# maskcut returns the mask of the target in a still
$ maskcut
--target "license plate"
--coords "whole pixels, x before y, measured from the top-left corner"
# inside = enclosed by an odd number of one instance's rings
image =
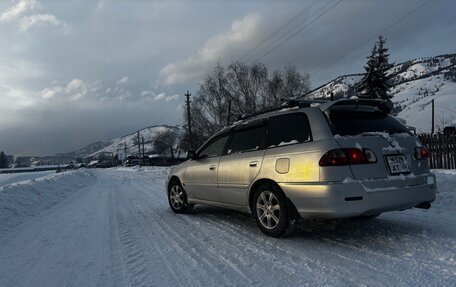
[[[410,172],[410,169],[407,163],[406,157],[403,155],[398,155],[396,156],[388,156],[386,157],[389,167],[391,174],[404,173]]]

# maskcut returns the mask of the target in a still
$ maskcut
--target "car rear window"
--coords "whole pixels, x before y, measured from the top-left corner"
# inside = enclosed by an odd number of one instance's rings
[[[329,122],[333,134],[346,135],[355,135],[370,132],[403,133],[409,133],[407,128],[393,117],[385,113],[378,111],[362,111],[344,110],[342,111],[334,110],[329,112]]]
[[[286,145],[306,142],[311,141],[311,132],[308,118],[305,113],[300,112],[298,113],[294,113],[283,115],[271,117],[269,120],[269,143],[268,147],[274,147]]]

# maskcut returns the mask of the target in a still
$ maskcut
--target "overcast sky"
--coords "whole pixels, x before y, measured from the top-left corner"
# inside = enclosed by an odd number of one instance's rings
[[[304,73],[311,73],[311,86],[315,87],[342,74],[362,72],[365,59],[374,43],[375,36],[427,0],[385,0],[233,1],[113,1],[1,0],[0,5],[0,148],[8,154],[41,155],[72,151],[93,142],[127,134],[143,127],[160,124],[182,124],[182,107],[185,91],[195,92],[199,83],[219,59],[224,64],[241,59],[251,61],[260,58],[272,70],[293,63]],[[399,62],[420,57],[456,52],[456,0],[433,0],[384,32],[392,61]]]

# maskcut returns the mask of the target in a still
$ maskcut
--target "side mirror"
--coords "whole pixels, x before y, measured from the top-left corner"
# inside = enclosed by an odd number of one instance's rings
[[[187,159],[195,160],[197,159],[197,155],[195,151],[193,150],[188,150],[187,155]]]

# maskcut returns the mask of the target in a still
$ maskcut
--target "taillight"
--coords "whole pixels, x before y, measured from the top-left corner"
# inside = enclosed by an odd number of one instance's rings
[[[416,160],[420,160],[427,159],[429,157],[428,150],[424,147],[415,147],[415,156],[414,156]]]
[[[373,151],[368,149],[348,148],[343,148],[341,149],[335,149],[328,152],[323,155],[319,162],[319,166],[335,166],[355,164],[361,164],[374,163],[378,161]]]
[[[322,158],[320,159],[319,164],[321,166],[327,166],[344,165],[348,164],[348,159],[346,155],[343,150],[339,149],[335,149],[328,152],[324,154]]]

